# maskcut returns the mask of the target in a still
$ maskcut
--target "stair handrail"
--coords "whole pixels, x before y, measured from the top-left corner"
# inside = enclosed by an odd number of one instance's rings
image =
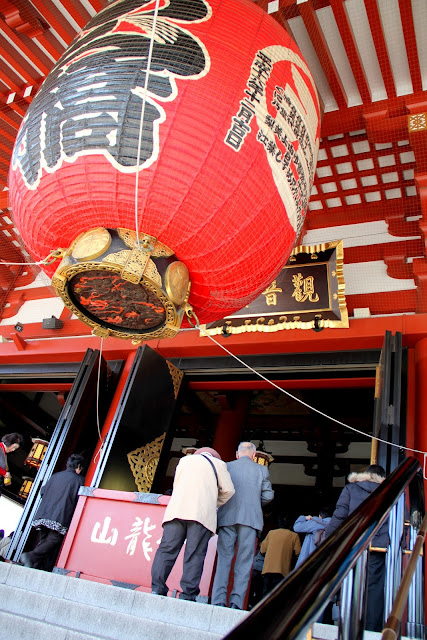
[[[408,564],[403,574],[401,582],[393,604],[392,610],[382,632],[382,640],[396,640],[401,626],[402,618],[413,576],[417,567],[418,560],[421,554],[427,532],[427,516],[424,516],[421,526],[418,532],[415,544]]]
[[[318,618],[337,591],[346,575],[354,566],[402,494],[409,485],[415,485],[418,491],[423,491],[421,465],[415,457],[407,457],[348,518],[300,567],[289,574],[278,586],[250,611],[249,615],[229,633],[225,636],[223,640],[246,640],[250,635],[260,640],[296,640],[304,635]],[[423,505],[424,516],[424,497],[419,496],[418,505]]]

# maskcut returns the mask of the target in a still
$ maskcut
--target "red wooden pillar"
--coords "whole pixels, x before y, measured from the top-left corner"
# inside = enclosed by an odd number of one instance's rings
[[[230,405],[227,396],[222,396],[222,406],[223,410],[220,416],[217,424],[213,446],[221,456],[224,461],[228,462],[234,460],[238,445],[241,439],[241,436],[245,426],[249,402],[249,397],[248,392],[240,391],[233,394],[233,402],[231,407]]]

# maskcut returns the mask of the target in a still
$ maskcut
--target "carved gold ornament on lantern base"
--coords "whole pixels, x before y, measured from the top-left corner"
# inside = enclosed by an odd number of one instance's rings
[[[178,260],[173,251],[148,234],[140,233],[138,239],[136,232],[128,229],[110,229],[99,227],[85,232],[78,236],[68,249],[61,250],[62,260],[52,279],[52,285],[67,307],[81,320],[92,328],[92,334],[105,338],[111,336],[132,340],[135,345],[147,339],[174,337],[180,328],[185,312],[191,308],[188,302],[191,284],[188,270],[185,264]]]
[[[139,492],[147,493],[150,491],[158,464],[166,433],[163,434],[151,442],[127,454],[128,459],[133,476]]]

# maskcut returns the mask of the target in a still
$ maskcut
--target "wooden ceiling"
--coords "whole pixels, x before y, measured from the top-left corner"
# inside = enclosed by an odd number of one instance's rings
[[[380,307],[375,309],[375,298],[370,293],[355,287],[351,309],[369,307],[377,313],[404,312],[426,312],[427,294],[424,290],[427,272],[425,232],[427,228],[426,184],[427,160],[427,2],[420,0],[257,0],[296,40],[314,76],[323,107],[322,139],[316,176],[305,227],[305,243],[323,241],[325,229],[334,230],[337,237],[343,236],[342,228],[346,227],[355,237],[361,224],[372,230],[373,237],[368,241],[347,243],[345,261],[350,264],[385,262],[387,277],[414,282],[413,286],[402,285],[397,307],[395,297],[383,296]],[[106,0],[0,0],[0,259],[19,262],[23,255],[8,205],[7,183],[9,163],[15,138],[27,108],[51,68],[86,23],[107,4]],[[22,268],[0,266],[0,279],[4,297],[11,288],[24,285],[35,275]],[[336,239],[329,230],[326,239]]]

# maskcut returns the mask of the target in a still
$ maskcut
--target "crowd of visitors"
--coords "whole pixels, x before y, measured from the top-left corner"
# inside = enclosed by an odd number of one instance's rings
[[[211,604],[236,609],[250,608],[273,589],[295,568],[299,567],[325,538],[331,535],[348,516],[372,493],[385,478],[384,468],[371,464],[364,473],[351,473],[331,517],[327,507],[319,509],[318,515],[299,515],[291,529],[287,518],[279,514],[276,528],[271,528],[262,540],[264,521],[263,509],[273,501],[274,495],[267,467],[255,462],[256,447],[252,442],[240,442],[235,460],[225,463],[217,451],[209,447],[198,448],[193,455],[183,457],[176,468],[171,496],[163,517],[163,533],[151,567],[151,589],[153,594],[166,596],[168,592],[167,580],[185,542],[180,598],[195,601],[200,592],[200,583],[209,541],[217,532],[217,565],[212,589]],[[20,555],[23,566],[51,571],[71,522],[78,498],[79,490],[85,480],[83,474],[85,463],[83,456],[75,454],[68,459],[66,470],[53,474],[41,489],[41,501],[32,523],[39,536],[34,548]],[[386,549],[389,543],[387,519],[381,526],[372,541],[373,550],[369,552],[366,629],[380,632],[383,622],[385,567],[385,553],[375,549]],[[0,443],[0,492],[10,478],[6,456],[21,447],[24,438],[18,433],[4,435]],[[5,559],[14,531],[5,536],[0,529],[0,558]]]

